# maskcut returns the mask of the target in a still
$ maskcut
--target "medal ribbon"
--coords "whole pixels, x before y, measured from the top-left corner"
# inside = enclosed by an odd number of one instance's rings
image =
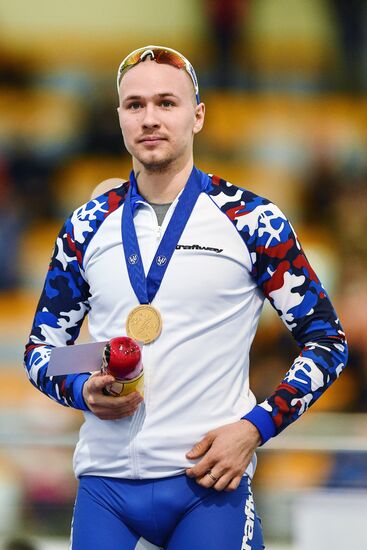
[[[178,202],[156,252],[146,277],[145,274],[133,218],[134,207],[132,194],[137,191],[137,184],[133,170],[130,175],[130,185],[124,205],[121,225],[122,237],[125,259],[131,285],[138,299],[140,304],[148,304],[152,302],[160,286],[173,253],[200,194],[210,183],[209,177],[194,166],[184,189],[179,198]]]

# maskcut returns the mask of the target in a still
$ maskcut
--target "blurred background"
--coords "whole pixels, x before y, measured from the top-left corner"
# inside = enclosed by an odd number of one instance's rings
[[[367,89],[367,3],[363,0],[174,0],[127,2],[104,0],[49,2],[45,0],[0,0],[0,489],[0,545],[9,550],[26,550],[27,546],[9,546],[12,537],[24,537],[37,549],[66,549],[76,485],[71,466],[73,448],[82,414],[56,405],[31,387],[23,370],[21,359],[57,232],[66,216],[76,207],[87,201],[95,185],[110,177],[129,178],[130,159],[122,143],[116,112],[117,102],[115,74],[120,61],[130,50],[150,43],[168,45],[183,52],[196,67],[207,112],[205,129],[196,140],[196,166],[274,200],[290,217],[309,258],[336,306],[350,343],[349,368],[309,413],[261,450],[254,488],[269,550],[363,549],[367,547],[367,477],[367,252],[367,187],[366,183]],[[252,353],[251,383],[258,400],[264,399],[283,377],[298,349],[273,311],[266,306]],[[86,328],[79,341],[89,341]]]

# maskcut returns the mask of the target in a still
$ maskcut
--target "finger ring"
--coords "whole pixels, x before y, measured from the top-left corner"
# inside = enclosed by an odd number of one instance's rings
[[[211,470],[210,469],[206,472],[209,477],[215,482],[217,482],[219,478],[218,478],[213,475]]]

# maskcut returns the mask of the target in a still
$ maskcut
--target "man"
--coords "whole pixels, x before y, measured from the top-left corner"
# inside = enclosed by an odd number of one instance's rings
[[[57,402],[83,410],[85,416],[74,458],[74,469],[80,483],[75,507],[72,540],[72,549],[135,549],[140,537],[169,550],[263,549],[261,529],[254,506],[250,483],[256,467],[255,449],[299,417],[339,375],[345,364],[347,351],[344,335],[327,295],[305,257],[289,222],[273,203],[217,177],[204,174],[193,165],[193,139],[203,126],[205,109],[200,100],[195,72],[189,62],[180,54],[168,48],[148,46],[129,54],[118,70],[119,120],[126,148],[132,156],[133,169],[128,182],[97,197],[75,211],[60,231],[26,352],[26,366],[31,382]],[[145,384],[143,397],[138,393],[117,397],[105,395],[104,388],[115,380],[109,375],[86,373],[48,378],[46,372],[52,347],[74,343],[87,312],[92,340],[103,341],[127,333],[141,317],[148,332],[143,354]],[[268,298],[303,350],[280,384],[263,404],[258,405],[249,387],[249,350],[255,333],[264,298]]]

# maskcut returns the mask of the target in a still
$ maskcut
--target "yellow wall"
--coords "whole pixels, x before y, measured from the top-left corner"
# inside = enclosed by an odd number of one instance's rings
[[[51,60],[76,61],[88,62],[88,58],[98,62],[98,51],[103,58],[115,56],[118,50],[120,56],[131,49],[148,43],[165,44],[178,49],[182,47],[187,55],[196,50],[199,38],[203,36],[203,29],[205,25],[201,0],[159,0],[155,1],[145,0],[130,1],[118,0],[65,0],[56,2],[55,0],[0,0],[0,47],[26,53],[46,62]]]
[[[83,36],[92,34],[97,37],[102,37],[108,35],[121,36],[126,33],[130,36],[145,36],[148,41],[152,38],[156,41],[160,39],[172,39],[178,34],[187,33],[194,34],[202,28],[203,22],[201,2],[197,0],[160,0],[154,1],[146,0],[138,1],[109,0],[87,1],[65,0],[57,2],[53,0],[0,0],[0,30],[2,39],[21,40],[35,38],[42,34],[56,33],[66,31],[71,34],[76,33]],[[55,34],[55,39],[60,38]]]
[[[128,51],[147,43],[164,44],[183,51],[197,64],[207,64],[209,46],[207,18],[205,12],[205,0],[4,0],[0,0],[0,48],[24,52],[42,64],[77,63],[86,67],[95,63],[102,69],[104,63],[116,62]],[[257,0],[252,2],[244,35],[248,46],[248,51],[255,65],[268,66],[277,72],[284,61],[288,67],[293,56],[292,51],[296,51],[302,66],[320,67],[331,54],[330,50],[335,46],[335,34],[329,0]]]

